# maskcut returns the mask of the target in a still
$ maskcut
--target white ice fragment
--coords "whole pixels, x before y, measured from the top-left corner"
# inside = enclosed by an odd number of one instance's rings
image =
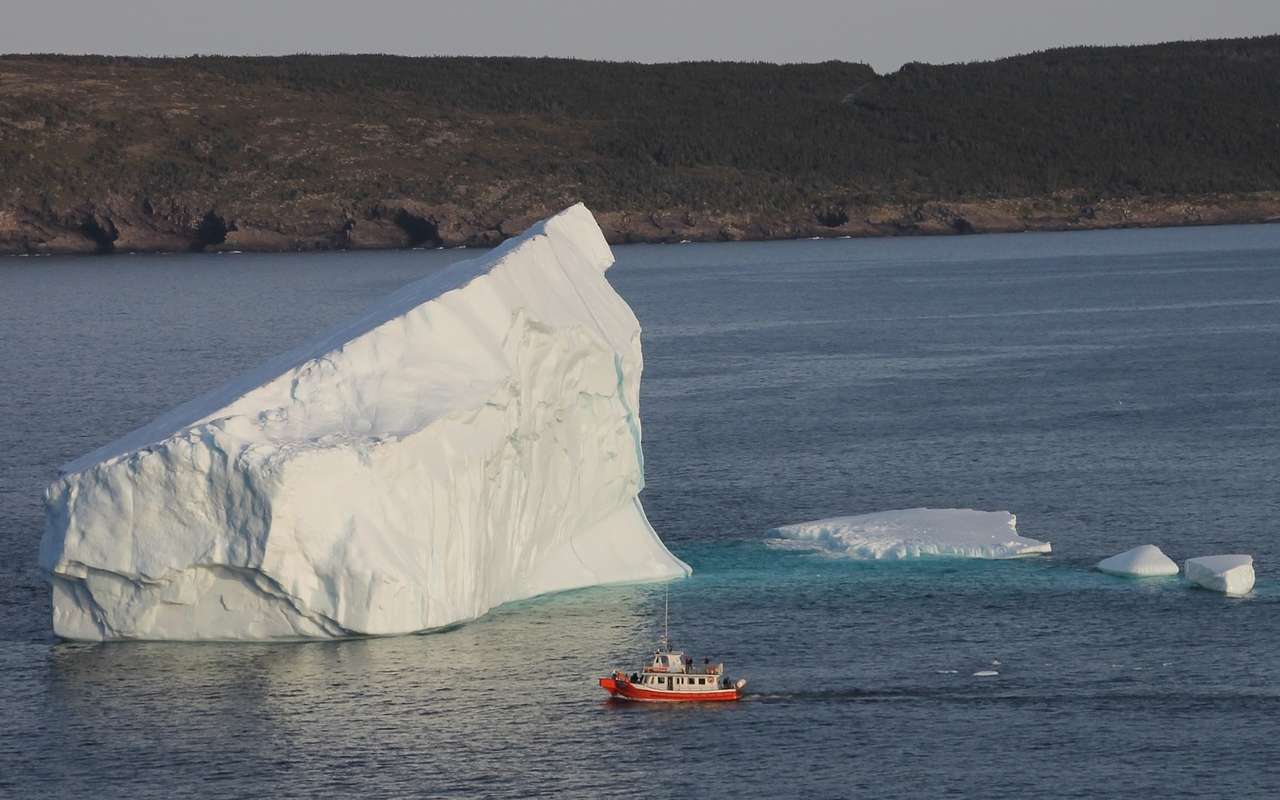
[[[918,508],[818,520],[782,526],[769,531],[768,545],[778,548],[815,551],[844,558],[873,560],[916,558],[926,556],[1002,559],[1052,552],[1049,543],[1019,536],[1016,529],[1016,517],[1006,511],[983,511],[968,509],[936,509]]]
[[[1000,672],[993,670],[981,670],[973,673],[973,677],[989,677],[998,676]]]
[[[1184,562],[1186,578],[1201,587],[1231,595],[1245,595],[1254,587],[1255,575],[1252,556],[1240,554],[1230,554],[1192,558]]]
[[[1102,560],[1095,567],[1106,574],[1128,577],[1149,577],[1177,575],[1179,571],[1177,564],[1166,556],[1156,545],[1142,545]]]
[[[54,633],[70,639],[270,639],[408,633],[471,619],[504,602],[585,585],[673,578],[690,570],[665,549],[638,503],[644,474],[638,406],[642,359],[638,321],[604,276],[614,257],[589,211],[578,204],[500,247],[410,284],[347,323],[63,467],[63,474],[48,490],[40,562],[52,580]]]

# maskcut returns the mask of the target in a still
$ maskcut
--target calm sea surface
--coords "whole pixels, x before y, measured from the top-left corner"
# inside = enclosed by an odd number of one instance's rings
[[[1276,797],[1280,782],[1280,226],[948,238],[622,247],[610,278],[646,327],[642,406],[649,487],[643,501],[656,528],[696,574],[670,587],[675,642],[749,677],[749,698],[731,707],[625,706],[604,701],[594,676],[640,663],[661,626],[662,587],[591,589],[520,603],[444,633],[375,640],[277,645],[56,643],[49,631],[47,589],[34,565],[42,525],[41,492],[59,465],[347,316],[399,285],[471,254],[465,251],[302,255],[202,255],[0,260],[0,797],[635,796]],[[920,506],[1011,510],[1022,534],[1053,542],[1053,556],[1006,562],[857,563],[765,548],[768,527],[823,516]],[[1219,553],[1253,553],[1260,578],[1250,598],[1229,600],[1170,579],[1131,582],[1090,571],[1098,559],[1149,542],[1177,558]]]

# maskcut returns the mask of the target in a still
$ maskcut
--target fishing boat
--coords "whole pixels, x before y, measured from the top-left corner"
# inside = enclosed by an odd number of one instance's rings
[[[599,678],[599,685],[615,699],[645,702],[698,702],[735,701],[739,699],[747,682],[745,678],[733,679],[726,675],[723,663],[712,664],[705,657],[702,664],[695,666],[692,659],[683,652],[671,648],[668,634],[669,600],[664,602],[664,626],[662,640],[647,665],[637,672],[627,673],[617,669],[609,676]]]

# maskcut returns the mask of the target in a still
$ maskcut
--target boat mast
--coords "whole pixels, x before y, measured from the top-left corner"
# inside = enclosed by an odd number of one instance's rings
[[[664,629],[661,643],[664,651],[669,651],[669,631],[668,627],[669,619],[669,586],[664,586]]]

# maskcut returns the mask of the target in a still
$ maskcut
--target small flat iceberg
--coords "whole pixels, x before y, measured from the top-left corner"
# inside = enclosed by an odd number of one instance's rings
[[[768,532],[767,544],[775,548],[813,551],[844,558],[867,560],[893,560],[934,557],[1006,559],[1052,552],[1050,544],[1017,535],[1015,516],[1007,511],[984,511],[969,509],[938,509],[918,508],[824,519],[781,526]]]
[[[1099,571],[1116,576],[1140,578],[1177,575],[1179,571],[1177,564],[1163,553],[1158,546],[1151,545],[1142,545],[1102,560],[1095,566]]]
[[[1186,577],[1200,587],[1234,596],[1244,595],[1251,591],[1255,582],[1255,575],[1252,556],[1240,554],[1228,554],[1193,558],[1186,560],[1184,566]]]

